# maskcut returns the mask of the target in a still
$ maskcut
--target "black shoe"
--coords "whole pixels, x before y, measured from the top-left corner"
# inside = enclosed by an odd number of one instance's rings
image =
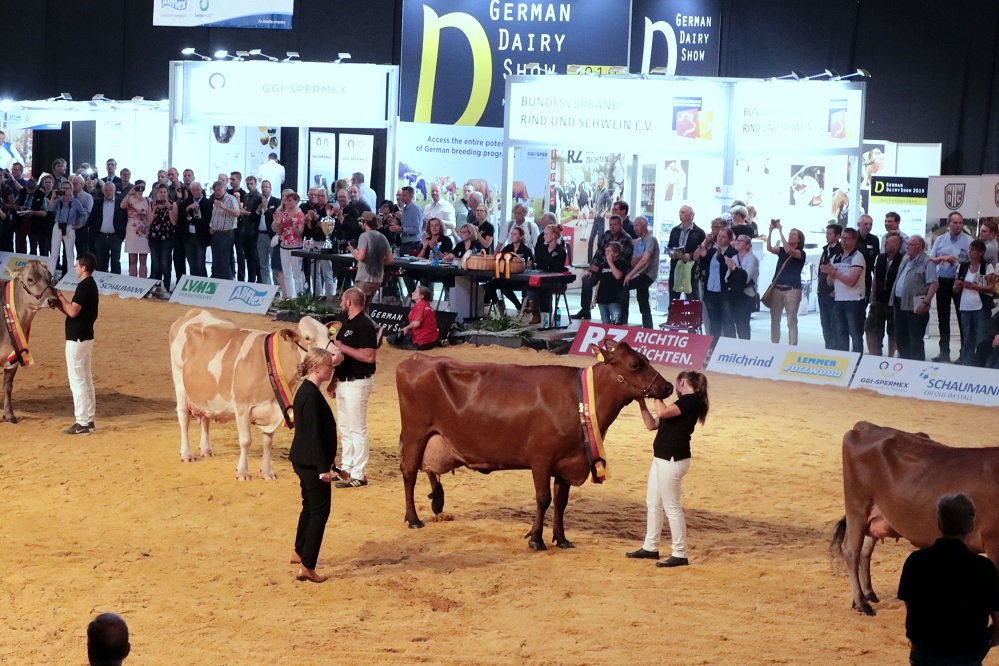
[[[934,362],[941,363],[950,363],[951,361],[949,352],[947,353],[942,352],[934,358],[930,359]]]
[[[85,426],[90,430],[93,431],[96,429],[95,425],[96,424],[92,421]]]
[[[367,479],[355,479],[357,478],[347,481],[343,481],[335,483],[335,487],[340,489],[362,487],[368,485]]]
[[[87,435],[91,434],[90,428],[84,425],[82,425],[75,423],[67,429],[63,431],[64,434],[73,435]]]
[[[648,551],[643,548],[639,548],[638,550],[626,553],[626,558],[639,559],[653,559],[658,560],[660,556],[658,551]]]
[[[575,314],[571,316],[571,319],[578,320],[587,320],[591,319],[589,310],[582,309]]]
[[[655,563],[657,567],[671,567],[686,566],[690,564],[687,558],[683,558],[671,556],[669,558],[663,561]]]

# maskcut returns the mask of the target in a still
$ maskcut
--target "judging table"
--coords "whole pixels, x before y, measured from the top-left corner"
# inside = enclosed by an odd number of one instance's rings
[[[480,318],[483,307],[481,291],[479,285],[495,278],[494,271],[462,269],[459,265],[443,263],[435,267],[430,261],[397,256],[391,267],[400,271],[404,277],[430,282],[438,282],[454,287],[449,309],[464,318]],[[574,273],[546,273],[539,271],[525,271],[518,273],[512,273],[509,278],[503,277],[509,286],[516,289],[532,288],[552,292],[575,281],[576,277]],[[324,251],[294,250],[291,255],[314,261],[329,261],[337,269],[350,268],[357,263],[351,255]],[[312,270],[313,294],[316,288],[315,281],[318,271]],[[531,285],[532,277],[536,283]],[[568,322],[568,312],[565,317]]]

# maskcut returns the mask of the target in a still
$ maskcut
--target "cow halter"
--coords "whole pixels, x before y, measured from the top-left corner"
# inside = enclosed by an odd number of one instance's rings
[[[641,389],[630,382],[620,374],[617,375],[617,381],[641,392],[643,397],[649,397],[652,386],[659,377],[658,373],[656,373],[648,385],[645,389]]]

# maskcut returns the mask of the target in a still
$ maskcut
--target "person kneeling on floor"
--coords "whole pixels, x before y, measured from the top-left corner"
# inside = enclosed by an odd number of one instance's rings
[[[391,345],[404,349],[426,350],[438,346],[439,332],[436,320],[436,314],[429,302],[433,296],[431,290],[425,286],[418,286],[413,294],[414,303],[408,315],[409,323],[395,336],[389,340]]]

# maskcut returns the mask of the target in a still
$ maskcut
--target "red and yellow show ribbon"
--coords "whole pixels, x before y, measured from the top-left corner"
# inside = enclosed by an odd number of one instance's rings
[[[592,483],[602,483],[610,478],[607,464],[602,430],[599,424],[595,401],[594,380],[592,366],[581,370],[580,382],[582,397],[580,405],[581,419],[584,430],[586,451],[591,464]]]
[[[14,302],[14,298],[16,286],[14,278],[7,283],[3,294],[2,305],[3,317],[12,347],[12,353],[6,358],[7,363],[18,363],[22,366],[29,366],[33,364],[33,360],[28,348],[28,337],[21,325]]]
[[[507,253],[498,253],[495,257],[495,277],[498,278],[503,277],[510,278],[511,274],[511,265],[513,257],[518,255],[509,252]]]
[[[286,426],[290,429],[294,429],[293,402],[291,388],[280,372],[279,345],[279,334],[271,333],[265,339],[265,358],[267,365],[268,375],[275,397],[279,404]]]

